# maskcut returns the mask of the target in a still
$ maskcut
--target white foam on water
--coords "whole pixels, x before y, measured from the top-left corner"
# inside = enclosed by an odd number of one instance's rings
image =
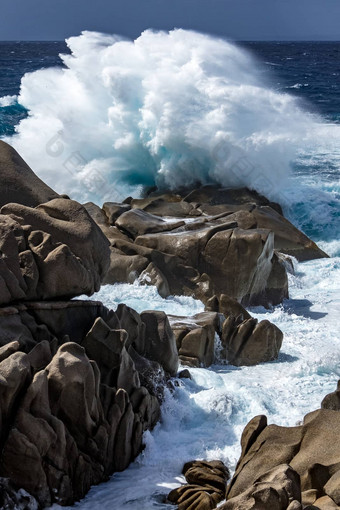
[[[322,121],[301,108],[297,98],[273,90],[255,58],[248,52],[227,41],[191,31],[178,29],[168,32],[145,31],[134,41],[93,32],[86,32],[66,40],[72,55],[61,55],[66,68],[49,68],[26,74],[22,80],[18,100],[30,113],[16,128],[17,135],[5,139],[16,148],[43,180],[60,192],[68,193],[80,201],[91,200],[101,204],[106,200],[116,200],[138,192],[137,185],[152,184],[174,188],[215,181],[225,186],[250,186],[274,198],[286,183],[297,149],[321,139],[315,133]]]
[[[338,320],[340,305],[340,258],[318,260],[297,265],[295,276],[290,275],[290,299],[269,311],[262,308],[255,308],[250,311],[259,319],[269,319],[284,331],[284,341],[278,361],[251,367],[239,367],[216,365],[208,369],[189,369],[194,380],[181,380],[173,395],[168,393],[162,409],[162,420],[153,431],[145,434],[146,449],[125,472],[114,475],[109,482],[93,488],[83,501],[76,504],[76,508],[84,510],[108,510],[114,508],[125,508],[129,510],[140,510],[168,508],[164,501],[168,492],[182,482],[181,472],[184,462],[194,459],[222,459],[233,470],[240,453],[239,440],[244,427],[251,418],[259,414],[266,414],[269,422],[284,426],[293,426],[300,422],[305,414],[319,407],[324,395],[335,390],[337,381],[340,377],[340,338]],[[118,284],[114,286],[105,286],[95,297],[114,307],[120,302],[125,302],[141,311],[145,308],[165,309],[168,313],[183,315],[196,313],[204,308],[202,304],[190,298],[175,298],[161,299],[155,288],[138,285]]]
[[[0,107],[7,107],[11,106],[15,104],[17,100],[17,96],[16,95],[10,96],[11,95],[8,95],[0,97]]]

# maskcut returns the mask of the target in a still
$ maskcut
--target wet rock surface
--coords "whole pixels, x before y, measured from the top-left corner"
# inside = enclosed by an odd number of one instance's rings
[[[302,261],[327,256],[306,236],[292,225],[282,214],[281,207],[255,192],[244,188],[235,190],[219,188],[214,186],[205,186],[196,190],[164,193],[154,191],[143,199],[131,199],[128,204],[106,203],[100,214],[87,204],[88,210],[110,241],[111,248],[111,264],[105,280],[107,283],[132,282],[139,277],[141,281],[157,286],[162,296],[181,294],[193,296],[206,302],[214,296],[227,295],[245,305],[263,305],[278,304],[288,296],[287,266],[290,255]]]
[[[298,508],[322,510],[339,508],[340,452],[337,439],[340,425],[338,411],[330,406],[313,412],[306,415],[302,425],[294,427],[281,427],[274,425],[268,425],[264,416],[256,417],[248,424],[243,433],[241,442],[242,452],[234,476],[227,489],[227,502],[224,508],[229,509],[240,507],[230,505],[242,500],[245,496],[251,499],[259,481],[266,477],[268,472],[274,472],[279,469],[281,464],[288,464],[299,478],[301,486],[300,491],[302,496],[294,498],[303,506],[294,505]],[[284,509],[291,507],[282,505],[277,507]],[[284,487],[284,483],[280,481],[279,486]],[[262,503],[263,509],[268,507]],[[330,402],[327,396],[325,401]]]
[[[228,468],[220,461],[193,461],[185,464],[182,473],[186,477],[187,484],[171,491],[168,497],[169,501],[177,505],[179,510],[208,510],[216,508],[217,504],[224,500],[225,494],[226,484],[230,476]]]

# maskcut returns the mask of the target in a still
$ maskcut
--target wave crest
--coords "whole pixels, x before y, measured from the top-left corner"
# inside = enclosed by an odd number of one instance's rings
[[[266,84],[256,60],[244,50],[229,42],[195,32],[180,29],[166,33],[147,30],[134,41],[93,32],[86,32],[66,40],[71,54],[61,56],[65,67],[40,70],[23,76],[18,102],[29,111],[29,116],[16,127],[16,135],[7,140],[19,151],[41,178],[61,193],[65,192],[82,201],[90,199],[99,203],[120,198],[136,190],[137,185],[154,185],[171,188],[211,182],[227,186],[249,186],[272,197],[276,196],[289,172],[290,163],[306,135],[312,117],[300,108],[295,98],[271,90]]]

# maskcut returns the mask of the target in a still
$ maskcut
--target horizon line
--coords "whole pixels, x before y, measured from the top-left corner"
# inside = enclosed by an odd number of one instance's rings
[[[259,43],[322,43],[340,43],[340,39],[235,39],[228,37],[225,38],[235,42],[245,42],[250,43],[254,42]],[[63,39],[0,39],[0,43],[64,43],[69,36]],[[214,37],[222,37],[217,35]]]

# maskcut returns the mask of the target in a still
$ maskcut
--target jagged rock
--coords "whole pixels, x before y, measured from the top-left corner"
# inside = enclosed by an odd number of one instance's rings
[[[168,318],[164,312],[154,311],[146,311],[141,314],[141,318],[145,325],[145,348],[144,357],[157,362],[171,375],[176,375],[178,368],[178,356],[175,338],[171,329]]]
[[[221,334],[221,320],[219,314],[212,312],[203,312],[187,318],[175,316],[169,316],[170,325],[175,335],[177,348],[179,354],[179,358],[182,364],[197,367],[208,367],[214,362],[214,356],[215,334]]]
[[[210,311],[222,313],[226,318],[231,316],[237,318],[241,317],[241,320],[251,319],[251,316],[241,304],[237,301],[224,293],[219,296],[214,296],[208,300],[205,307],[207,311]]]
[[[123,329],[111,329],[102,318],[97,318],[92,328],[83,340],[82,345],[90,359],[95,361],[100,368],[101,382],[112,387],[123,388],[129,395],[136,388],[140,388],[140,383],[138,373],[135,368],[134,364],[125,347],[128,336],[127,332]]]
[[[338,381],[337,385],[337,389],[336,391],[325,396],[321,404],[321,407],[325,409],[329,409],[333,410],[340,411],[340,381]]]
[[[83,496],[92,485],[104,480],[112,471],[125,469],[135,455],[141,450],[142,435],[137,433],[134,426],[137,421],[143,429],[145,423],[150,427],[154,426],[155,408],[156,399],[150,396],[144,387],[143,398],[135,401],[135,412],[124,389],[113,390],[109,406],[112,410],[105,413],[100,398],[100,373],[96,364],[88,359],[83,348],[75,343],[65,343],[58,351],[48,366],[36,374],[17,410],[14,425],[10,430],[4,444],[2,459],[2,468],[3,474],[35,496],[43,506],[54,502],[69,504]]]
[[[169,356],[171,343],[166,316],[146,314],[152,327],[154,319],[157,324],[156,332],[146,337],[147,326],[135,311],[123,305],[118,308],[117,313],[108,310],[98,302],[68,302],[30,303],[0,309],[0,330],[6,343],[0,348],[0,417],[1,473],[34,496],[42,507],[56,503],[68,505],[83,497],[91,486],[107,479],[115,471],[124,470],[141,450],[144,430],[153,428],[160,416],[160,402],[166,382],[166,375],[159,363],[144,358],[146,347],[158,349],[154,342],[159,341]],[[170,365],[175,363],[176,358],[166,360]]]
[[[226,484],[230,476],[228,468],[220,461],[213,461],[209,462],[203,461],[193,461],[185,464],[182,471],[188,483],[170,492],[168,496],[169,501],[178,505],[178,510],[210,510],[215,508],[218,503],[224,499]]]
[[[103,204],[103,210],[107,218],[108,222],[111,226],[113,226],[120,215],[130,210],[131,206],[127,204],[122,204],[114,202],[107,202]]]
[[[268,295],[275,301],[277,292],[274,293],[267,283],[272,273],[274,261],[274,234],[267,230],[244,230],[237,228],[237,222],[226,222],[212,226],[208,225],[200,230],[186,230],[178,229],[170,233],[157,233],[138,236],[135,243],[151,250],[173,255],[181,259],[186,266],[196,268],[201,275],[207,274],[211,283],[204,291],[205,300],[210,297],[209,294],[227,294],[237,300],[246,304],[257,304],[261,302],[268,302]],[[287,285],[284,281],[284,288],[278,298],[287,297]],[[171,276],[168,280],[171,289]],[[285,269],[281,270],[285,276]]]
[[[81,294],[91,294],[99,289],[101,282],[109,267],[109,246],[106,238],[82,206],[74,201],[59,198],[33,208],[17,204],[8,204],[1,208],[0,223],[0,248],[2,255],[0,262],[0,304],[18,300],[47,299],[67,296],[71,297]]]
[[[7,203],[18,203],[29,207],[33,207],[59,197],[60,196],[38,178],[13,147],[0,140],[0,179],[1,183],[0,196],[0,208]]]
[[[221,340],[224,348],[223,354],[230,363],[236,366],[248,366],[258,364],[262,362],[271,361],[277,358],[282,344],[283,334],[279,328],[267,320],[259,321],[253,318],[242,320],[240,315],[237,319],[231,315],[223,322],[223,327]]]
[[[127,233],[134,238],[148,233],[170,231],[182,226],[186,224],[182,221],[166,221],[141,209],[132,209],[121,214],[118,218],[115,223],[119,228]]]
[[[141,355],[130,345],[128,352],[133,361],[138,372],[141,385],[147,389],[151,395],[155,396],[159,401],[162,401],[164,396],[164,390],[167,385],[167,378],[163,367],[157,361],[153,361],[148,359]]]
[[[244,444],[248,444],[246,439],[252,437],[247,447],[242,449],[242,453],[233,478],[227,490],[227,501],[239,496],[250,488],[265,473],[284,463],[289,465],[300,477],[301,482],[302,500],[304,504],[313,505],[309,508],[327,508],[327,505],[338,504],[338,482],[340,467],[340,451],[337,440],[340,428],[340,423],[338,419],[338,411],[321,409],[306,415],[303,425],[294,427],[279,427],[275,425],[266,426],[266,421],[264,417],[259,417],[251,422],[245,429],[243,434]],[[323,497],[332,498],[333,503]],[[323,506],[318,506],[320,501]]]
[[[278,466],[258,477],[250,487],[240,494],[227,500],[227,502],[219,507],[224,510],[287,510],[293,508],[302,508],[300,504],[301,496],[300,480],[298,475],[289,465],[283,464]]]
[[[170,288],[167,280],[165,276],[162,272],[154,263],[150,263],[144,271],[140,275],[139,282],[148,284],[156,286],[159,293],[161,297],[166,298],[170,295]]]
[[[252,318],[242,306],[227,296],[222,295],[220,301],[227,317],[220,313],[209,311],[197,314],[191,317],[181,317],[169,315],[170,324],[175,336],[179,358],[182,364],[193,367],[209,366],[214,362],[215,348],[215,336],[220,337],[222,348],[219,357],[236,366],[247,365],[253,365],[263,362],[273,360],[277,358],[282,344],[283,334],[276,326],[268,321],[262,321],[258,323],[257,319]],[[214,297],[208,303],[208,308],[221,309],[218,298]]]
[[[193,296],[206,302],[214,296],[227,295],[244,305],[276,305],[288,296],[287,270],[293,270],[283,254],[292,255],[300,260],[307,260],[328,256],[308,238],[283,217],[281,207],[255,192],[247,189],[227,189],[214,186],[204,186],[193,191],[180,190],[176,193],[161,193],[156,189],[143,199],[130,199],[121,204],[115,203],[99,213],[88,209],[111,243],[111,264],[105,283],[131,282],[138,278],[151,285],[156,285],[163,297],[179,294]],[[116,225],[110,227],[114,220]],[[109,211],[111,206],[113,217]]]

